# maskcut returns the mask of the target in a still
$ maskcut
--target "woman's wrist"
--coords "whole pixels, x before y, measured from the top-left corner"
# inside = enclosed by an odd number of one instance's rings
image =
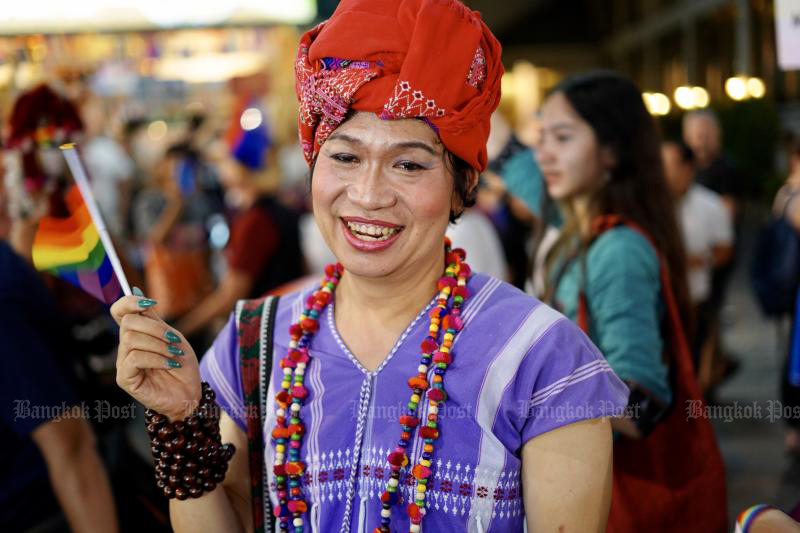
[[[215,394],[208,384],[203,381],[201,397],[196,408],[191,411],[189,416],[177,421],[171,421],[167,416],[148,409],[145,415],[148,434],[151,440],[151,449],[155,462],[157,485],[166,497],[182,500],[190,497],[198,498],[205,492],[213,491],[224,479],[229,462],[235,452],[233,444],[222,444],[219,427],[219,408],[214,402]]]

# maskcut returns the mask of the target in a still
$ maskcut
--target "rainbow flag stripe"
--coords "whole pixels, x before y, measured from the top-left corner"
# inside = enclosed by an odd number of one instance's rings
[[[66,195],[66,203],[71,215],[65,218],[45,217],[40,221],[34,241],[33,250],[33,263],[38,270],[47,271],[81,288],[107,304],[111,304],[122,295],[122,290],[85,203],[77,186],[73,185]]]

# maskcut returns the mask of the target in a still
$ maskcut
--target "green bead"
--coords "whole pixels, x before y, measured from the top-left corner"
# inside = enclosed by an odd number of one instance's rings
[[[438,363],[437,364],[438,368],[441,368],[445,369],[447,368],[447,364],[442,362]]]
[[[427,427],[435,428],[437,427],[437,423],[432,421],[429,421],[427,425],[429,426]]]
[[[457,295],[453,297],[456,304],[459,304],[463,302],[463,297],[459,295]]]
[[[298,424],[300,423],[300,419],[295,417],[292,417],[290,420],[291,424]]]
[[[388,486],[387,489],[388,492],[392,493],[396,492],[397,488],[397,487]]]
[[[301,436],[296,434],[292,434],[291,436],[291,440],[299,441],[301,438]]]
[[[408,404],[407,405],[410,410],[416,410],[417,408],[417,404],[413,402],[408,402]]]

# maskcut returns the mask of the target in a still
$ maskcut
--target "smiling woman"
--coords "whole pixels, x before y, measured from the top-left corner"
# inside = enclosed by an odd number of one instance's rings
[[[629,393],[585,335],[560,314],[503,282],[469,269],[464,253],[444,238],[448,222],[470,204],[479,173],[485,169],[489,118],[498,103],[502,70],[499,44],[477,14],[454,0],[342,0],[332,18],[302,37],[296,65],[302,147],[312,173],[311,188],[315,220],[340,264],[328,266],[322,283],[274,300],[242,301],[199,368],[189,345],[182,368],[167,370],[164,325],[133,296],[116,302],[112,313],[122,324],[118,383],[154,411],[153,442],[168,465],[189,468],[184,456],[164,449],[161,434],[186,436],[185,402],[215,400],[225,410],[218,423],[212,416],[201,422],[212,434],[199,461],[212,462],[211,481],[185,488],[180,478],[161,480],[166,495],[174,497],[170,513],[175,531],[235,531],[266,527],[259,518],[275,519],[281,531],[343,532],[438,531],[544,531],[602,531],[605,526],[610,496],[611,416],[619,415]],[[263,370],[263,387],[250,377],[256,359]],[[248,409],[261,390],[263,418]],[[182,446],[197,446],[198,432],[190,432]],[[236,449],[224,474],[229,452],[220,442],[233,443]],[[262,457],[267,467],[263,480],[256,469]],[[265,445],[251,437],[272,437]],[[209,383],[201,397],[201,380]]]

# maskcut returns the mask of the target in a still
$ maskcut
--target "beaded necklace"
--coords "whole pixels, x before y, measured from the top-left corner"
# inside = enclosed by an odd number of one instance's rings
[[[435,308],[429,312],[430,322],[428,334],[421,344],[421,357],[417,375],[410,378],[407,383],[412,392],[406,413],[400,417],[401,435],[396,447],[387,457],[391,472],[385,490],[380,497],[382,505],[380,526],[374,529],[372,533],[388,533],[391,519],[391,507],[397,500],[400,472],[409,462],[406,451],[416,427],[420,426],[418,435],[424,441],[422,456],[411,472],[417,483],[414,501],[407,506],[411,533],[419,532],[425,512],[425,498],[434,448],[433,444],[439,434],[437,422],[439,409],[447,397],[444,387],[444,374],[452,359],[451,349],[456,335],[462,328],[461,309],[469,294],[466,283],[471,271],[469,266],[464,262],[466,255],[463,249],[451,249],[451,241],[445,237],[446,270],[437,283],[438,294]],[[319,329],[318,317],[331,300],[343,272],[341,264],[326,266],[325,278],[319,289],[309,296],[299,320],[289,328],[290,340],[288,354],[279,362],[284,374],[280,391],[276,395],[276,425],[271,434],[275,442],[275,462],[273,467],[279,504],[274,511],[281,529],[288,532],[290,519],[296,533],[303,532],[303,515],[307,510],[307,504],[302,495],[301,482],[306,466],[300,459],[300,449],[305,428],[300,419],[299,414],[308,392],[304,385],[304,375],[310,359],[309,345],[313,336]],[[425,393],[429,403],[427,421],[420,425],[419,406]],[[432,362],[435,366],[432,383],[427,382],[427,374]],[[443,330],[441,345],[438,339]]]

